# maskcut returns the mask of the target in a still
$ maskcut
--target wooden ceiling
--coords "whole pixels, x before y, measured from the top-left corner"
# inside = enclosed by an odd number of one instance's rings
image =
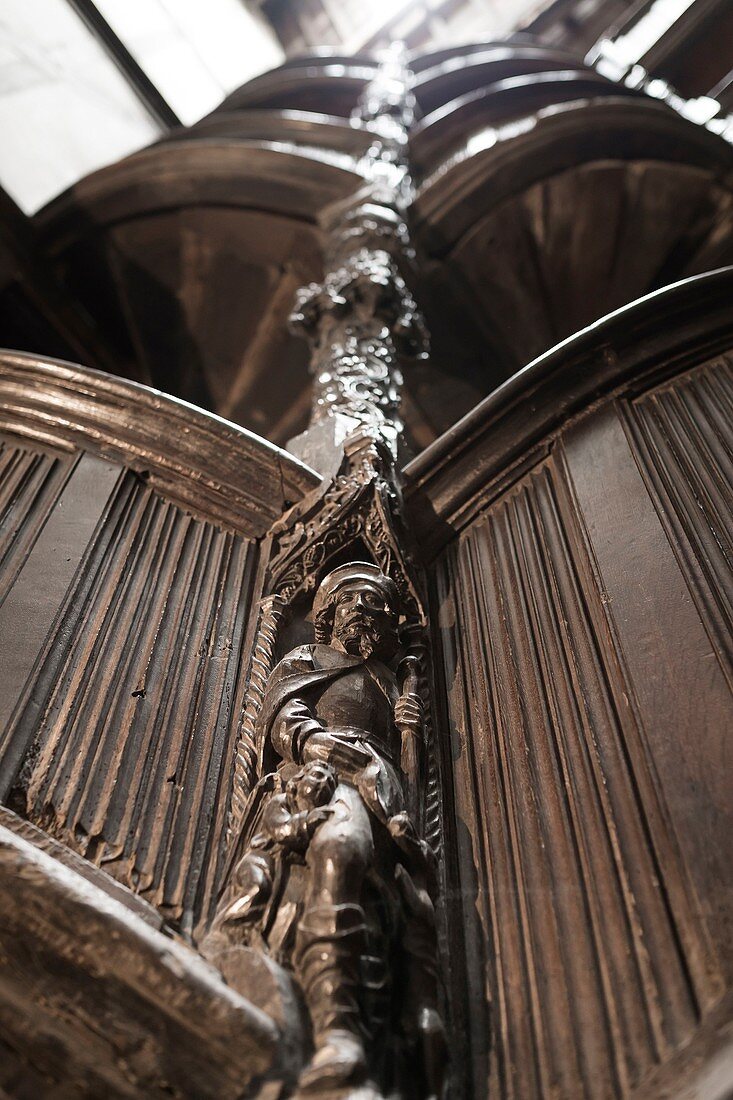
[[[651,98],[609,81],[565,51],[523,41],[445,49],[413,62],[419,117],[410,141],[418,193],[411,213],[420,271],[416,293],[432,334],[432,358],[407,370],[404,413],[408,445],[416,454],[528,361],[602,315],[656,288],[733,260],[733,151],[729,145]],[[281,445],[304,428],[309,408],[307,348],[288,332],[287,321],[296,287],[321,275],[319,212],[360,185],[360,161],[372,136],[348,118],[376,66],[371,57],[297,59],[248,83],[200,123],[81,181],[37,215],[34,227],[45,270],[85,323],[101,353],[85,362],[149,384],[211,410]]]

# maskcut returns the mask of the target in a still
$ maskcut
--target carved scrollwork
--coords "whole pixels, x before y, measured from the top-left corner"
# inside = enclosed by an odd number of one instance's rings
[[[283,599],[292,600],[299,592],[311,591],[324,567],[335,554],[358,539],[363,542],[383,569],[395,582],[411,619],[424,624],[424,612],[401,516],[401,501],[393,478],[391,455],[386,447],[363,432],[346,439],[342,469],[325,489],[316,491],[293,508],[271,531],[275,548],[270,564],[270,586]]]
[[[411,269],[413,257],[404,211],[411,197],[412,186],[406,158],[407,128],[415,111],[413,98],[407,87],[402,59],[395,54],[386,60],[374,82],[367,88],[353,117],[354,125],[368,126],[375,138],[360,167],[366,184],[351,200],[337,204],[323,213],[325,276],[322,282],[310,284],[299,291],[290,324],[292,331],[305,337],[312,347],[311,368],[313,379],[312,428],[331,421],[338,426],[331,437],[337,442],[360,428],[385,443],[396,456],[402,428],[399,411],[403,364],[427,356],[428,340],[423,320],[403,275]]]
[[[360,247],[343,265],[328,273],[322,284],[312,283],[298,291],[291,323],[293,330],[319,345],[327,343],[336,325],[343,322],[356,332],[360,327],[377,323],[381,329],[386,326],[402,354],[417,356],[426,354],[427,337],[415,303],[393,258],[386,249]],[[372,218],[368,218],[358,229],[365,233]],[[356,233],[353,220],[346,231]]]
[[[427,337],[421,317],[392,256],[385,249],[361,247],[339,267],[328,274],[322,284],[312,284],[299,291],[290,327],[309,339],[313,347],[311,370],[313,377],[313,423],[341,414],[354,428],[361,426],[386,440],[395,453],[401,428],[399,410],[402,379],[399,361],[409,358],[423,358],[427,353]],[[347,233],[355,238],[359,232],[351,221]]]
[[[377,249],[389,253],[396,261],[400,272],[411,271],[415,256],[405,218],[392,190],[381,182],[368,184],[359,195],[347,203],[331,207],[322,218],[324,230],[328,235],[327,261],[330,268],[337,269],[351,256],[363,249]]]

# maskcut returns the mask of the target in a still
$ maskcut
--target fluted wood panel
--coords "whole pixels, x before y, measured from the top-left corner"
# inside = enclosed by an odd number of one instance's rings
[[[465,928],[469,998],[492,1003],[484,1014],[470,1012],[467,1019],[477,1095],[485,1095],[487,1060],[495,1095],[518,1098],[643,1096],[645,1076],[689,1042],[730,983],[733,954],[725,920],[731,888],[724,737],[733,720],[733,703],[725,676],[730,652],[730,433],[724,427],[731,405],[730,364],[723,359],[646,394],[591,414],[560,436],[550,454],[466,528],[435,565],[435,607],[446,688],[453,813],[461,912],[454,914]]]
[[[717,658],[733,687],[733,652],[730,645],[733,627],[733,355],[727,355],[639,398],[628,406],[627,424],[647,487],[666,529],[717,654]]]
[[[728,738],[733,724],[733,697],[720,656],[710,638],[712,625],[705,610],[694,600],[688,569],[681,563],[698,561],[696,542],[673,536],[659,501],[652,498],[641,474],[643,463],[625,431],[623,408],[609,407],[569,430],[563,440],[563,450],[603,601],[606,623],[626,672],[628,704],[643,734],[633,770],[654,827],[650,838],[660,853],[666,877],[665,887],[698,911],[727,981],[733,979],[733,942],[730,917],[733,910],[733,799]],[[700,953],[704,946],[697,935],[688,935],[687,951]],[[671,878],[676,853],[684,874]],[[685,492],[684,474],[673,475],[680,491]]]
[[[192,516],[160,496],[133,473],[122,475],[75,573],[47,656],[36,668],[27,689],[28,703],[16,719],[10,738],[30,745],[10,802],[31,819],[157,905],[165,915],[190,930],[215,877],[222,818],[229,795],[242,687],[239,673],[248,666],[245,649],[258,560],[257,545]]]
[[[24,446],[10,439],[0,440],[0,604],[11,587],[39,531],[57,500],[73,461],[73,454],[45,453],[36,448]]]
[[[8,510],[9,543],[17,551],[4,557],[5,590],[0,610],[0,635],[5,653],[0,668],[0,797],[4,797],[29,745],[29,732],[17,727],[15,718],[32,692],[32,674],[47,645],[52,644],[53,624],[59,615],[86,547],[123,472],[121,466],[92,454],[77,452],[56,458],[40,453],[35,456],[40,472],[47,471],[50,477],[31,478]],[[22,456],[26,448],[18,448],[18,454]]]

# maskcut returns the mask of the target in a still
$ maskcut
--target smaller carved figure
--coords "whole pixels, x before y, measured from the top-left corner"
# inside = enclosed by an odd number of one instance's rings
[[[235,923],[253,926],[261,922],[266,908],[271,899],[278,861],[291,853],[304,854],[316,828],[326,820],[330,812],[328,806],[337,785],[336,773],[329,765],[314,760],[306,764],[288,780],[282,793],[272,795],[264,806],[259,830],[252,838],[249,848],[236,867],[233,876],[233,883],[236,889],[236,898],[220,915],[217,922],[219,926]]]

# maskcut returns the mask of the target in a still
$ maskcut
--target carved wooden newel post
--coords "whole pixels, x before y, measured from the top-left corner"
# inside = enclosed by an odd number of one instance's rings
[[[421,581],[409,554],[396,472],[401,428],[399,413],[402,362],[426,355],[426,334],[405,281],[412,257],[403,213],[411,193],[405,151],[413,103],[398,54],[391,54],[364,95],[353,120],[375,136],[362,170],[365,185],[352,200],[325,214],[325,279],[300,290],[292,325],[311,342],[314,397],[311,426],[293,445],[300,455],[325,474],[323,485],[272,528],[268,579],[251,666],[228,829],[229,871],[204,947],[230,983],[276,1018],[292,1051],[293,1084],[299,1094],[425,1097],[441,1095],[446,1045],[439,1010],[435,900],[439,813],[430,714]]]

